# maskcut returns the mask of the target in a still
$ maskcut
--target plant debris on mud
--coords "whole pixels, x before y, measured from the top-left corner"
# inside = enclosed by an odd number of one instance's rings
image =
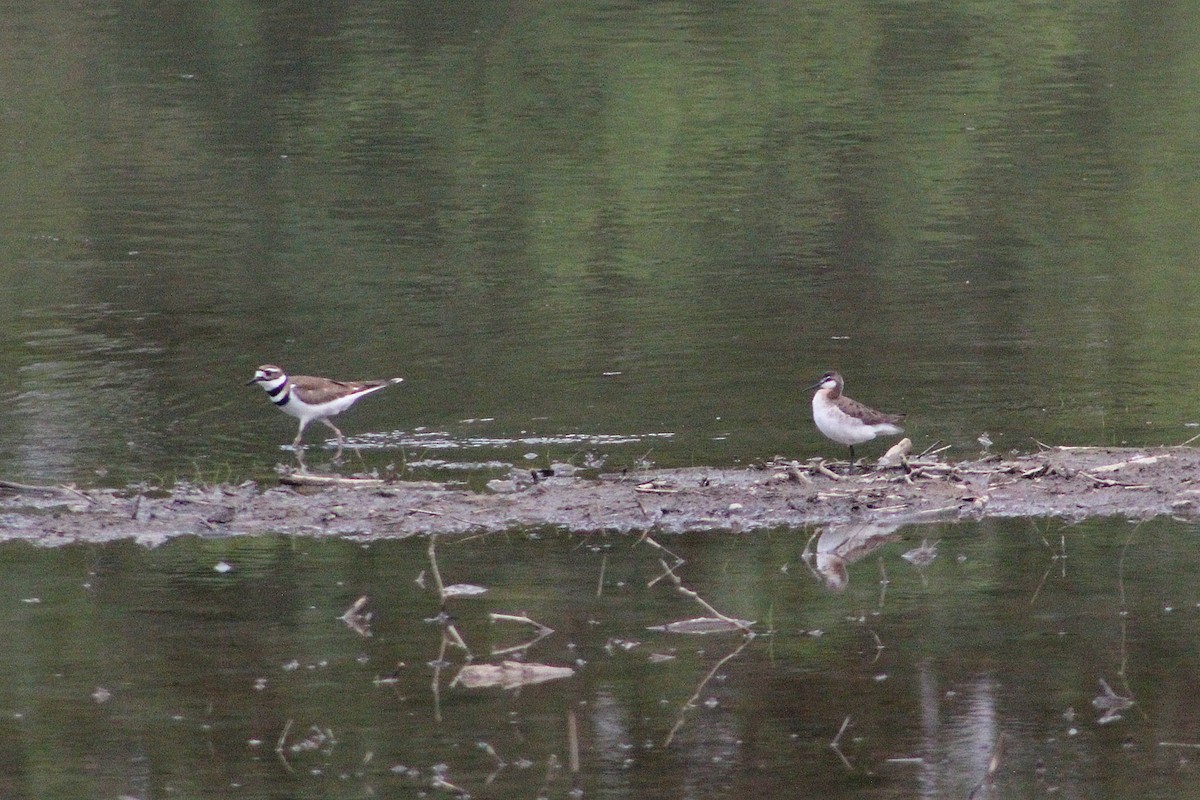
[[[1200,516],[1200,449],[1183,446],[1154,448],[1054,447],[1033,454],[952,462],[932,456],[903,461],[896,467],[845,470],[845,465],[777,460],[739,469],[701,468],[651,470],[590,476],[543,474],[506,492],[476,492],[428,482],[366,481],[361,485],[340,476],[318,486],[240,484],[205,487],[183,485],[157,492],[29,485],[0,481],[0,538],[48,545],[131,538],[153,545],[179,535],[240,535],[274,533],[322,536],[395,537],[436,533],[492,532],[522,527],[553,526],[577,532],[731,530],[736,531],[860,521],[896,523],[963,518],[1038,516],[1078,519],[1096,516],[1123,516],[1140,519],[1167,514],[1188,520]]]

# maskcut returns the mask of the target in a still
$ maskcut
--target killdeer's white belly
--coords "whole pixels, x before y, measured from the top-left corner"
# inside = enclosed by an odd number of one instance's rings
[[[336,415],[353,405],[364,393],[357,393],[348,395],[320,404],[309,404],[302,401],[295,391],[290,391],[287,402],[279,407],[285,412],[298,418],[309,421]]]
[[[815,424],[822,434],[840,444],[851,446],[872,440],[880,433],[889,434],[903,432],[897,426],[887,423],[868,425],[858,418],[845,413],[833,402],[824,397],[822,391],[813,396],[813,416]]]

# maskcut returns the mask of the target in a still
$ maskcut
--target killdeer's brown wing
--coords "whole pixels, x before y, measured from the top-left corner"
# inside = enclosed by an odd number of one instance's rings
[[[905,414],[888,414],[869,407],[842,394],[835,402],[839,409],[848,415],[858,418],[866,425],[891,424],[899,424],[905,418]]]
[[[382,387],[387,385],[387,381],[369,381],[363,382],[341,381],[326,378],[311,376],[291,376],[290,381],[292,390],[300,400],[309,405],[316,405],[332,401],[348,395]]]

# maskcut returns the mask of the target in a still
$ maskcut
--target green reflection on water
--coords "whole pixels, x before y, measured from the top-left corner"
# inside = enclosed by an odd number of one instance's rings
[[[116,483],[218,474],[263,475],[282,454],[288,423],[239,386],[262,361],[347,379],[404,374],[405,391],[346,416],[347,433],[393,433],[410,444],[363,451],[368,469],[423,456],[411,434],[430,429],[457,441],[480,433],[461,420],[485,418],[489,436],[673,433],[673,439],[611,452],[622,467],[645,455],[664,464],[717,463],[828,452],[809,422],[802,387],[830,366],[846,373],[852,392],[873,404],[907,411],[917,448],[938,439],[969,449],[984,430],[1002,447],[1030,448],[1032,439],[1078,443],[1177,443],[1191,436],[1198,396],[1188,371],[1200,352],[1195,230],[1197,11],[1186,4],[1137,10],[1109,3],[1008,7],[750,3],[728,6],[563,3],[516,11],[482,3],[227,6],[202,15],[162,4],[102,2],[80,10],[55,2],[14,10],[0,25],[0,62],[10,79],[3,120],[6,187],[0,222],[0,365],[9,378],[0,417],[0,469],[17,477]],[[470,460],[521,462],[522,446],[505,444]],[[578,457],[579,447],[563,443],[541,457]]]
[[[519,533],[440,542],[437,561],[444,582],[486,586],[484,596],[448,601],[446,611],[471,653],[442,647],[426,540],[378,542],[276,538],[183,539],[150,551],[129,544],[44,550],[4,546],[3,660],[0,675],[0,779],[5,797],[134,796],[393,796],[430,788],[435,765],[446,765],[442,778],[474,794],[563,796],[576,781],[588,796],[721,796],[752,791],[758,796],[893,796],[897,792],[965,796],[983,775],[999,734],[1007,740],[997,781],[1002,792],[1058,791],[1083,796],[1120,793],[1132,785],[1150,797],[1176,797],[1191,776],[1178,759],[1189,752],[1160,743],[1196,743],[1200,722],[1190,703],[1197,667],[1194,529],[1177,523],[1102,521],[1073,526],[1018,520],[904,529],[848,558],[845,587],[833,592],[799,558],[808,534],[785,530],[755,537],[686,535],[660,541],[687,562],[676,570],[686,585],[723,613],[756,620],[757,637],[667,635],[647,627],[706,613],[659,577],[661,552],[631,538]],[[462,666],[509,659],[574,668],[574,677],[512,691],[455,687],[450,681]],[[1102,679],[1134,704],[1107,722],[1093,705]],[[581,771],[567,775],[566,715],[573,710],[579,720]],[[489,613],[524,614],[556,632],[520,651],[534,637],[531,626],[488,618]],[[923,542],[936,543],[937,557],[920,569],[902,557]],[[364,636],[338,618],[364,594]],[[839,745],[849,768],[828,747],[847,716],[851,720]]]

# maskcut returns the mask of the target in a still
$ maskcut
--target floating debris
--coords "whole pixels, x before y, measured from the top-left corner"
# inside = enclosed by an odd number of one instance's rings
[[[485,587],[471,584],[460,583],[450,585],[445,587],[442,594],[444,598],[474,596],[486,593],[489,590]]]
[[[372,618],[372,613],[363,611],[369,600],[368,596],[364,595],[358,598],[339,618],[349,627],[361,636],[367,638],[373,635],[370,626]]]
[[[213,567],[214,571],[222,574],[230,572],[233,568],[231,565],[223,561],[220,561]]]
[[[886,452],[878,461],[878,466],[883,467],[897,467],[903,465],[912,450],[912,440],[906,437],[902,439],[886,451]]]
[[[1096,721],[1100,724],[1107,724],[1122,719],[1122,712],[1132,707],[1136,702],[1131,698],[1118,695],[1102,677],[1098,680],[1101,688],[1101,694],[1092,699],[1092,705],[1103,713]]]
[[[460,685],[466,688],[494,688],[513,689],[571,677],[575,674],[575,670],[569,667],[564,667],[533,663],[525,663],[513,661],[505,661],[498,664],[470,664],[463,667],[451,683],[451,687]]]
[[[385,480],[377,478],[351,477],[303,472],[292,472],[279,476],[280,483],[297,486],[333,486],[351,488],[380,488],[386,484]]]
[[[931,544],[927,540],[923,540],[922,546],[910,550],[904,553],[901,557],[918,567],[926,567],[934,561],[937,555],[937,550],[938,540]]]
[[[679,621],[656,626],[648,626],[648,630],[671,633],[688,634],[705,634],[731,632],[735,631],[742,632],[756,623],[750,621],[730,618],[724,619],[709,617],[702,617]]]

